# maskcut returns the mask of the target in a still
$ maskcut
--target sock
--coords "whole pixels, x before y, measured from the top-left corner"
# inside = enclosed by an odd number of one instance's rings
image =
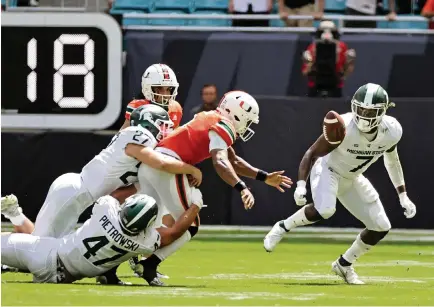
[[[291,216],[285,220],[283,222],[285,227],[288,231],[296,227],[301,226],[312,224],[315,223],[310,221],[306,218],[305,212],[305,208],[303,207],[300,209]]]
[[[145,263],[147,264],[145,265],[153,268],[157,268],[159,264],[160,264],[162,260],[157,256],[154,254],[144,260],[144,264]]]
[[[186,243],[191,239],[191,235],[187,230],[182,236],[172,243],[162,248],[157,250],[154,254],[155,255],[162,261],[174,253],[178,250]]]
[[[361,239],[360,234],[359,234],[356,239],[352,245],[341,257],[349,263],[352,264],[361,256],[365,254],[367,252],[372,248],[372,245],[365,244]]]
[[[22,213],[20,213],[20,214],[14,217],[11,217],[9,218],[13,225],[18,226],[22,226],[24,223],[26,219],[26,216]]]

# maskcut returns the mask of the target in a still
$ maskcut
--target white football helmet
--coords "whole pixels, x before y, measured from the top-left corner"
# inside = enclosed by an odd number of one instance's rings
[[[154,64],[148,67],[142,76],[142,92],[145,98],[153,103],[167,108],[170,101],[175,99],[177,95],[178,91],[179,84],[177,80],[176,76],[173,70],[168,66],[164,64]],[[162,95],[155,92],[155,87],[170,87],[170,95]],[[161,100],[156,98],[161,97]]]
[[[225,94],[221,100],[217,108],[217,111],[231,121],[235,128],[237,134],[243,141],[247,141],[254,135],[254,131],[250,127],[251,123],[259,124],[259,106],[255,99],[248,93],[241,91],[232,91]]]

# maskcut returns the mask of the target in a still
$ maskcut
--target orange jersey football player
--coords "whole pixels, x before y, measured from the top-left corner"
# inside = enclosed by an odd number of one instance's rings
[[[164,64],[154,64],[148,67],[142,76],[142,92],[145,99],[134,99],[128,104],[125,115],[125,121],[121,129],[130,126],[130,115],[136,108],[146,104],[155,104],[164,108],[169,114],[170,118],[174,124],[174,129],[179,126],[183,113],[182,107],[175,99],[177,95],[179,84],[173,70],[168,66]]]
[[[239,176],[243,176],[260,180],[282,192],[292,184],[291,179],[283,175],[283,171],[268,173],[252,166],[235,154],[232,146],[238,137],[247,142],[255,132],[250,128],[251,124],[259,122],[259,107],[255,99],[250,95],[241,91],[233,91],[225,94],[216,110],[197,114],[191,121],[175,130],[160,142],[155,150],[182,161],[194,165],[208,158],[212,158],[214,167],[218,175],[228,184],[240,193],[245,209],[249,209],[253,207],[255,201],[253,195]],[[156,198],[169,212],[175,220],[184,213],[191,203],[191,190],[187,177],[182,175],[170,175],[148,167],[142,163],[138,171],[139,185],[135,185],[140,192]],[[137,263],[137,270],[150,285],[158,286],[162,284],[157,275],[157,268],[158,264],[179,249],[197,233],[199,224],[198,218],[187,232],[173,244],[157,251],[150,257]]]

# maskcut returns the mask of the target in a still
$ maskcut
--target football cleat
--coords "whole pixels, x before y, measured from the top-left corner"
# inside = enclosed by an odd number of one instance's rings
[[[157,277],[156,276],[153,280],[149,281],[147,281],[149,285],[149,286],[153,286],[162,287],[167,286]]]
[[[11,272],[19,272],[19,269],[7,266],[8,265],[1,265],[1,274]]]
[[[15,195],[11,194],[4,197],[1,197],[1,212],[5,217],[9,219],[13,217],[19,216],[22,212],[22,210],[19,206],[17,197]]]
[[[356,285],[361,285],[365,284],[364,282],[360,280],[352,265],[348,266],[343,266],[339,263],[338,259],[332,263],[332,271],[337,275],[344,279],[345,282],[349,284]]]
[[[130,282],[125,282],[119,279],[116,273],[118,266],[115,267],[106,272],[102,275],[96,277],[96,282],[105,285],[121,285],[128,286],[133,284]]]
[[[264,241],[264,247],[267,252],[272,252],[277,245],[281,240],[283,237],[283,235],[289,231],[285,228],[283,220],[276,223],[268,234],[265,236]]]

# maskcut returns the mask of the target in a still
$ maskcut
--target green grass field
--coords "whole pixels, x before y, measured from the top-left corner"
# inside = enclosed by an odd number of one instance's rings
[[[385,305],[401,306],[406,305],[418,306],[434,305],[434,242],[416,243],[389,242],[379,245],[357,263],[356,270],[367,285],[359,286],[349,286],[331,273],[331,262],[347,249],[351,241],[341,242],[326,239],[312,240],[305,238],[287,239],[279,245],[275,252],[268,254],[262,249],[262,239],[213,239],[199,238],[189,243],[180,251],[161,265],[160,270],[171,277],[166,281],[167,287],[161,288],[145,286],[141,279],[133,277],[127,265],[123,265],[118,272],[123,279],[133,282],[134,286],[108,286],[96,285],[93,279],[87,279],[73,285],[31,284],[31,275],[7,273],[2,275],[2,305],[70,305],[83,306],[98,305],[102,306],[117,305],[257,305],[368,305],[372,306]]]

